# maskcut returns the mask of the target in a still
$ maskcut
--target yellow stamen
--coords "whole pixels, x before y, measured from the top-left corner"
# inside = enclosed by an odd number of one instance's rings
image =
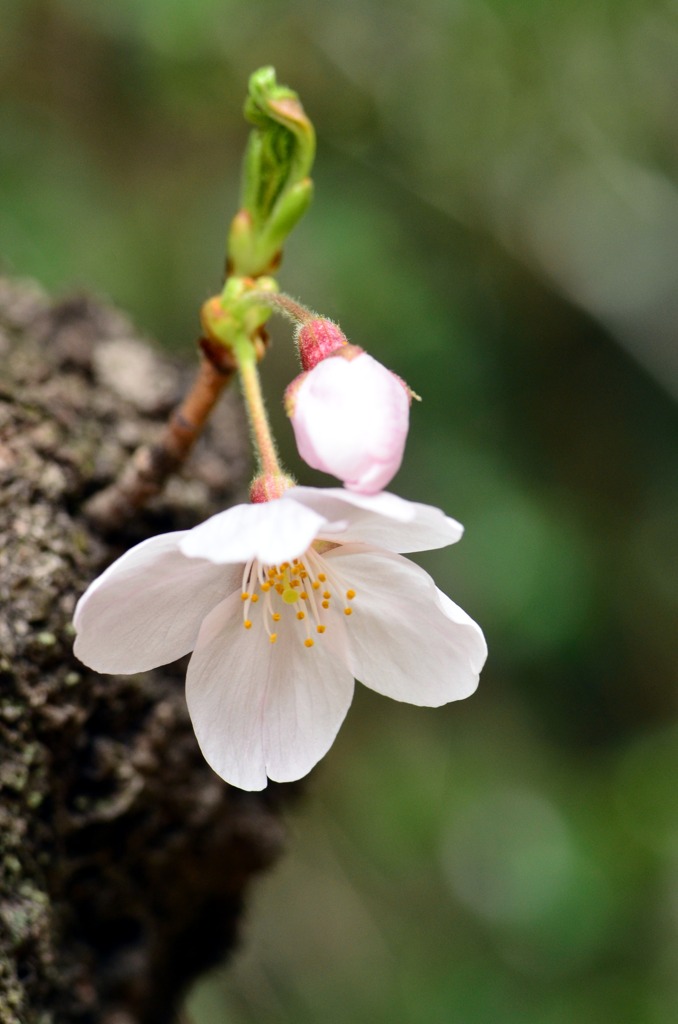
[[[329,579],[326,573],[316,571],[321,567],[316,559],[315,550],[308,555],[310,561],[298,559],[266,567],[249,562],[243,578],[241,597],[243,604],[243,627],[250,630],[254,621],[244,618],[257,603],[262,603],[265,616],[265,627],[270,643],[277,643],[280,634],[269,630],[288,617],[283,610],[284,605],[291,606],[298,621],[308,620],[300,637],[305,647],[310,648],[315,644],[314,636],[325,634],[329,624],[324,613],[332,607],[332,596],[347,617],[354,613],[351,604],[357,593],[352,587],[343,590],[344,600],[341,604],[342,586],[346,587],[346,583],[332,575]],[[244,589],[245,583],[254,589],[250,591]],[[282,597],[282,604],[278,601],[276,595]]]

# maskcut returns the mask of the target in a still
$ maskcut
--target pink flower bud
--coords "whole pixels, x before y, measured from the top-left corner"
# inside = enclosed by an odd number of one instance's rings
[[[367,494],[376,493],[388,484],[400,466],[408,430],[410,393],[403,381],[370,356],[355,346],[344,344],[333,356],[323,359],[291,383],[286,392],[286,409],[291,419],[299,452],[308,465],[339,478],[348,489]]]

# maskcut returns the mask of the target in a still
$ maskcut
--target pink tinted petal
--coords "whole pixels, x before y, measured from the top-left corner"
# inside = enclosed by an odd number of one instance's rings
[[[325,523],[324,516],[307,507],[294,506],[279,499],[267,502],[248,505],[239,505],[217,514],[185,534],[180,543],[182,553],[191,558],[205,558],[216,564],[245,563],[254,557],[266,564],[275,564],[303,555]]]
[[[152,538],[134,547],[110,566],[88,589],[78,602],[74,618],[76,633],[74,652],[83,663],[100,672],[122,674],[141,672],[173,661],[192,650],[203,618],[212,607],[240,585],[240,571],[186,558],[180,553],[179,546],[187,532],[183,531]]]
[[[400,466],[409,427],[409,398],[403,382],[365,352],[350,360],[335,356],[324,359],[308,372],[295,392],[292,423],[300,455],[310,466],[338,477],[348,487],[360,492],[373,493],[387,485]]]
[[[440,548],[459,541],[463,533],[462,525],[438,509],[424,504],[407,501],[389,492],[384,492],[374,495],[363,495],[340,488],[322,489],[296,486],[285,493],[283,500],[290,500],[312,509],[329,521],[344,521],[342,530],[336,538],[344,543],[363,543],[402,553]],[[320,532],[321,536],[330,536],[326,527]]]
[[[342,623],[335,621],[326,634],[328,641],[346,661],[356,678],[375,691],[398,700],[425,706],[437,706],[469,696],[478,686],[478,674],[486,656],[485,641],[477,625],[451,602],[442,601],[432,579],[419,567],[398,555],[372,549],[359,550],[357,545],[349,549],[337,548],[326,555],[327,563],[357,595],[352,601],[353,613]]]
[[[348,670],[319,645],[306,649],[295,621],[284,622],[278,643],[271,645],[259,615],[253,615],[253,628],[243,629],[241,603],[236,596],[219,605],[205,620],[187,673],[187,702],[198,741],[209,765],[226,781],[245,790],[263,790],[269,777],[277,781],[290,781],[304,776],[329,749],[350,705],[354,682]]]

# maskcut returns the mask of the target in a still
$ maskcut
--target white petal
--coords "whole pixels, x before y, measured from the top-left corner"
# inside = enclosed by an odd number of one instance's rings
[[[187,531],[181,531],[151,538],[134,547],[115,562],[91,585],[79,601],[75,611],[74,624],[77,634],[73,651],[83,663],[100,672],[125,674],[145,671],[173,661],[192,650],[203,618],[212,607],[240,585],[240,570],[185,558],[178,548]]]
[[[216,564],[243,563],[255,558],[266,564],[275,564],[303,555],[325,523],[324,516],[307,507],[278,500],[247,505],[239,505],[217,514],[187,533],[180,543],[182,554],[192,558],[205,558]]]
[[[371,495],[360,494],[340,488],[321,489],[308,487],[295,487],[286,492],[282,500],[295,502],[315,511],[329,521],[346,521],[341,536],[342,543],[363,543],[402,553],[436,549],[455,543],[463,535],[463,526],[435,507],[408,501],[388,492]],[[329,537],[329,531],[325,527],[319,535]]]
[[[282,636],[284,657],[281,664],[279,658],[272,675],[272,683],[268,691],[264,720],[265,747],[267,772],[271,779],[281,782],[296,780],[306,775],[330,748],[351,704],[354,690],[353,674],[321,640],[308,650],[288,629]]]
[[[469,646],[469,656],[471,665],[477,673],[481,671],[487,658],[487,645],[481,628],[463,609],[449,598],[446,594],[436,587],[436,592],[441,609],[448,619],[468,628],[476,634],[476,641]]]
[[[231,784],[247,790],[262,790],[267,784],[263,747],[261,723],[268,681],[266,659],[262,657],[263,643],[252,645],[252,631],[243,630],[241,604],[236,594],[213,609],[204,621],[187,671],[186,696],[189,711],[198,742],[205,758],[216,773]]]
[[[321,643],[310,649],[305,648],[293,621],[285,622],[278,644],[271,644],[258,616],[253,616],[253,629],[243,630],[241,603],[235,596],[219,605],[205,620],[187,674],[187,702],[198,741],[209,765],[226,781],[245,790],[261,790],[267,785],[267,776],[277,781],[291,781],[305,775],[329,749],[351,703],[354,682],[350,673]]]
[[[357,595],[352,602],[353,612],[342,624],[338,615],[325,635],[340,657],[344,656],[355,677],[373,690],[395,699],[418,705],[437,706],[469,696],[477,687],[478,675],[486,656],[486,646],[481,630],[468,616],[441,593],[424,570],[398,555],[372,549],[358,549],[357,545],[350,549],[336,548],[325,556],[328,564]]]

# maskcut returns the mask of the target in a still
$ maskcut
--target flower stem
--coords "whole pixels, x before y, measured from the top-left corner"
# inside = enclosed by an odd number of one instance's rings
[[[259,375],[254,347],[248,342],[242,342],[234,348],[240,374],[243,395],[247,411],[258,462],[258,472],[270,476],[279,476],[283,475],[271,430],[262,394]]]
[[[249,296],[252,300],[267,304],[273,309],[284,315],[295,324],[299,326],[306,324],[317,318],[317,314],[294,300],[284,293],[276,292],[262,292],[256,291]]]

